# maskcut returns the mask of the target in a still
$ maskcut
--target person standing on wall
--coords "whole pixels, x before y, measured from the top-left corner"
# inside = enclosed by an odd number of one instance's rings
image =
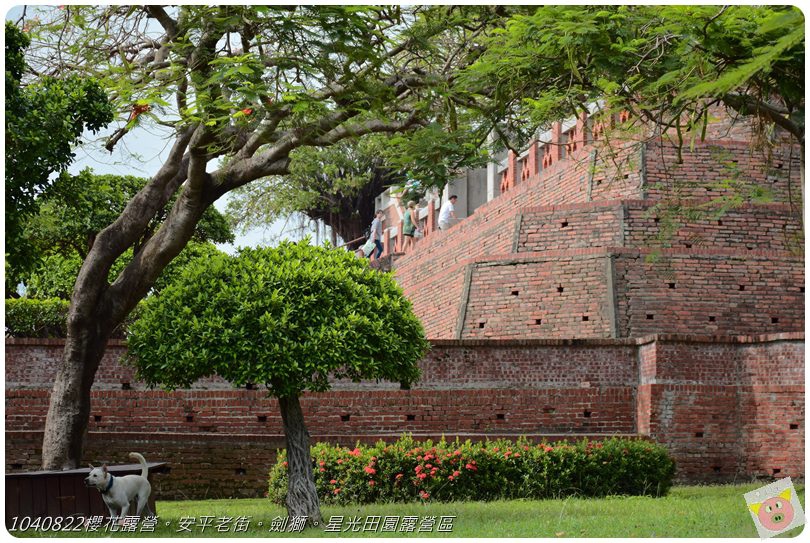
[[[382,223],[384,219],[384,214],[382,210],[377,210],[375,218],[372,222],[369,235],[371,240],[373,240],[376,250],[375,258],[379,259],[383,251],[382,236],[383,231],[382,227]],[[370,259],[374,251],[372,250],[368,255]]]
[[[417,229],[418,219],[416,211],[416,202],[412,200],[407,203],[407,205],[403,222],[403,238],[404,236],[403,252],[408,252],[410,248],[414,246],[414,234]]]
[[[451,195],[449,198],[441,207],[438,220],[438,226],[443,231],[447,230],[451,225],[451,220],[457,220],[455,213],[455,204],[457,200],[457,195]]]

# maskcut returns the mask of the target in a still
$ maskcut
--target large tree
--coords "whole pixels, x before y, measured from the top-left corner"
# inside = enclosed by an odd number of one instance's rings
[[[366,134],[402,132],[434,120],[434,110],[448,101],[448,86],[458,69],[471,61],[471,48],[493,18],[501,17],[501,8],[292,6],[169,6],[142,6],[41,8],[38,22],[25,20],[36,42],[29,62],[40,74],[77,74],[100,77],[127,122],[107,142],[111,149],[137,124],[156,123],[171,130],[173,140],[164,162],[113,223],[98,233],[86,256],[72,294],[64,356],[52,392],[43,441],[43,468],[56,469],[78,466],[90,408],[90,388],[110,333],[147,293],[165,266],[183,249],[208,206],[227,192],[263,177],[288,173],[291,152],[302,147],[324,147]],[[107,281],[109,269],[124,252],[137,248],[131,261],[113,281]],[[155,217],[177,193],[172,209],[145,243],[140,243]]]
[[[88,169],[74,176],[63,171],[41,195],[38,211],[24,222],[21,240],[26,252],[31,254],[29,270],[16,276],[14,281],[22,281],[26,288],[26,296],[38,298],[56,297],[69,299],[83,261],[92,247],[98,232],[114,221],[125,208],[131,198],[147,184],[147,179],[131,176],[95,175]],[[185,261],[206,248],[202,244],[234,242],[234,235],[225,218],[216,208],[210,207],[203,214],[195,229],[192,239],[196,243],[193,251],[182,251],[178,258]],[[171,209],[171,200],[145,230],[138,244],[118,258],[109,271],[113,280],[132,258],[133,253],[151,236]],[[172,274],[164,272],[158,280],[158,284],[165,285]]]
[[[245,249],[237,256],[220,255],[207,262],[194,261],[178,281],[145,301],[138,320],[130,327],[129,350],[140,377],[150,384],[161,384],[169,388],[186,387],[199,378],[217,374],[237,385],[252,383],[264,384],[272,395],[278,398],[287,445],[288,473],[287,509],[290,516],[307,516],[310,522],[321,522],[319,502],[314,482],[309,436],[298,398],[306,391],[324,391],[330,388],[329,378],[382,379],[409,384],[418,378],[417,362],[428,348],[422,326],[392,276],[374,271],[364,261],[345,251],[311,246],[306,239],[298,244],[286,242],[274,249]]]
[[[25,53],[30,44],[30,37],[8,20],[5,26],[5,230],[6,254],[6,291],[13,294],[19,276],[34,265],[37,255],[24,241],[23,232],[26,221],[37,212],[42,194],[51,184],[52,174],[64,171],[74,160],[73,147],[80,142],[84,131],[96,132],[113,120],[112,106],[102,88],[94,79],[77,75],[63,77],[43,76],[34,79],[24,78],[26,72]]]
[[[230,195],[227,208],[228,217],[242,229],[263,226],[301,212],[311,219],[327,225],[335,235],[332,243],[336,245],[338,235],[345,243],[361,237],[365,228],[371,223],[375,212],[375,198],[389,186],[404,181],[403,175],[387,165],[383,157],[386,140],[378,137],[366,137],[356,141],[343,141],[333,146],[324,148],[301,148],[292,153],[288,175],[269,177],[239,188]]]
[[[630,110],[634,119],[658,128],[658,133],[671,131],[682,144],[688,134],[698,138],[710,118],[711,106],[720,105],[759,124],[778,127],[804,146],[804,16],[798,8],[787,6],[638,6],[542,6],[530,14],[513,16],[504,30],[485,40],[486,50],[462,78],[466,87],[487,103],[483,110],[490,117],[508,122],[510,130],[499,131],[501,136],[531,135],[536,127],[586,110],[591,102],[604,101],[606,110]]]

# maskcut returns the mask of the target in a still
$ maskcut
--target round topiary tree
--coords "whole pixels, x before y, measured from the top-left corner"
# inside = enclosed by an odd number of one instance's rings
[[[299,401],[302,392],[329,390],[329,378],[381,379],[410,384],[419,377],[417,362],[429,348],[422,326],[391,275],[369,269],[367,262],[345,251],[311,246],[307,240],[297,243],[285,242],[276,248],[244,249],[237,256],[221,255],[185,269],[180,279],[146,301],[139,319],[130,328],[129,353],[141,379],[153,386],[159,384],[169,389],[188,386],[197,379],[216,374],[235,384],[264,383],[270,394],[278,398],[287,445],[289,476],[287,506],[289,516],[307,516],[310,523],[321,520],[318,497],[314,483],[309,438]]]

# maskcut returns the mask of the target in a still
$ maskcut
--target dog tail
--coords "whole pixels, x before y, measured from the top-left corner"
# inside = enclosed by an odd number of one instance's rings
[[[148,479],[148,467],[145,458],[140,454],[136,452],[129,453],[129,457],[135,459],[140,463],[142,467],[142,471],[141,476]]]

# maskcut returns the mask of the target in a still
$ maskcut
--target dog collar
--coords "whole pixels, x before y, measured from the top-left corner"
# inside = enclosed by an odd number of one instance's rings
[[[111,488],[113,486],[113,482],[114,476],[113,476],[110,474],[109,482],[106,487],[105,489],[100,491],[102,494],[106,494]]]

